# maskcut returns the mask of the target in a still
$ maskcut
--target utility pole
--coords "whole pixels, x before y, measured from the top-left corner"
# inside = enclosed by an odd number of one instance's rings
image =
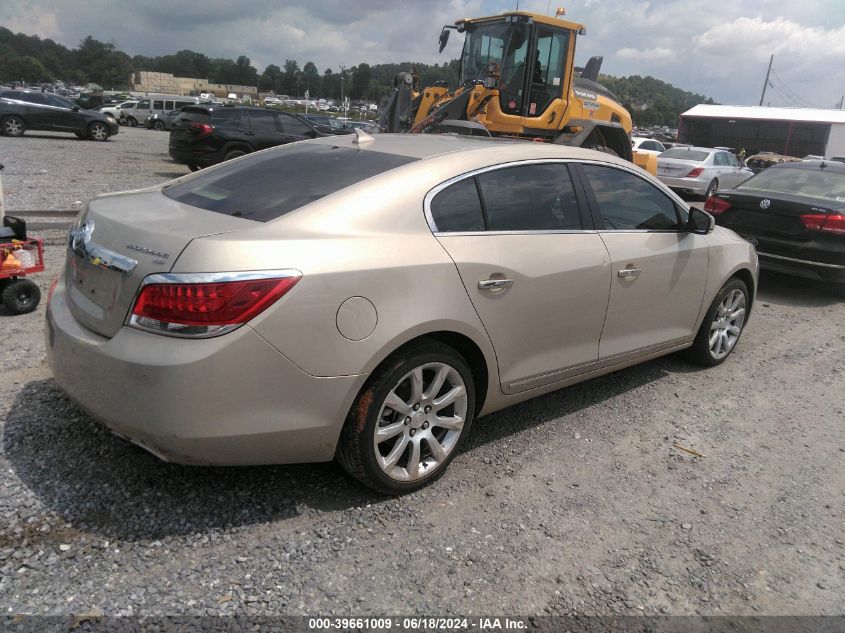
[[[839,109],[842,110],[845,105],[845,96],[842,96],[840,100]]]
[[[762,106],[768,85],[773,61],[773,55],[772,53],[770,60],[764,83],[763,90],[761,96],[759,105]]]

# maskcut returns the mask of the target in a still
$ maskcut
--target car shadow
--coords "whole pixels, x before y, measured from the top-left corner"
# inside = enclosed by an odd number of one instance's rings
[[[842,302],[842,298],[836,296],[836,289],[834,285],[822,282],[763,270],[760,274],[757,301],[778,305],[805,307],[822,307],[836,304]]]
[[[149,539],[291,519],[314,512],[327,512],[385,502],[387,498],[363,488],[333,463],[253,467],[196,467],[165,463],[145,451],[113,435],[69,401],[51,379],[27,382],[19,391],[5,419],[3,446],[5,459],[20,480],[44,506],[75,529],[107,537],[134,540]],[[465,450],[472,451],[493,442],[596,405],[615,396],[666,376],[666,358],[634,367],[523,403],[486,417],[472,428]],[[0,542],[8,539],[10,527],[0,529]],[[29,538],[44,538],[33,532]]]
[[[187,175],[191,173],[189,169],[186,166],[184,171],[164,171],[154,172],[154,175],[162,178],[173,179],[181,177]]]

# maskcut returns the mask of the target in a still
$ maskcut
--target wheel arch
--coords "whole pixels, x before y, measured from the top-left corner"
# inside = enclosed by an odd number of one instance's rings
[[[748,311],[750,316],[756,295],[756,285],[753,273],[748,268],[740,268],[733,273],[725,283],[731,279],[736,278],[743,282],[749,290]]]
[[[473,376],[473,383],[476,391],[475,404],[475,412],[476,416],[482,409],[489,393],[491,374],[495,377],[495,364],[491,367],[487,357],[479,344],[468,335],[453,330],[437,329],[418,334],[396,345],[391,346],[379,356],[377,363],[368,373],[372,374],[398,353],[425,340],[434,340],[450,346],[458,352],[468,364]],[[369,381],[360,387],[359,393],[365,389]]]
[[[229,141],[224,145],[221,153],[224,157],[228,152],[235,150],[242,150],[247,153],[251,153],[255,151],[253,147],[247,143],[243,141]]]

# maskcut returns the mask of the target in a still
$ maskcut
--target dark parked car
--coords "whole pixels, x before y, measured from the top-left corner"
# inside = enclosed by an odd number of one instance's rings
[[[181,108],[162,113],[156,113],[150,116],[146,121],[146,127],[149,129],[153,129],[162,131],[167,130],[172,130],[172,123],[177,119],[181,112]]]
[[[845,289],[845,163],[802,161],[774,165],[732,189],[721,191],[707,200],[704,209],[715,216],[717,223],[733,230],[756,245],[762,268],[798,276],[840,284],[839,290]]]
[[[0,130],[6,136],[21,136],[27,129],[48,131],[71,132],[82,138],[89,138],[96,141],[106,141],[110,136],[118,133],[119,127],[115,119],[100,112],[85,110],[67,99],[54,94],[23,90],[9,90],[0,92]]]
[[[176,162],[188,165],[191,170],[209,166],[253,152],[288,143],[327,135],[299,116],[267,108],[244,106],[217,106],[202,104],[194,106],[185,106],[172,124],[169,146],[169,154]]]
[[[323,114],[307,114],[302,116],[311,123],[320,131],[327,134],[354,134],[354,129],[346,125],[335,117]]]

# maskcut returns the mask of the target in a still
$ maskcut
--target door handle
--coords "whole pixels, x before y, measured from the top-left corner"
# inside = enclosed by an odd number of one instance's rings
[[[632,279],[638,276],[642,269],[634,268],[625,268],[618,271],[618,277],[625,279]]]
[[[500,289],[511,286],[513,283],[513,279],[487,279],[478,282],[478,288],[484,290],[495,290]]]

